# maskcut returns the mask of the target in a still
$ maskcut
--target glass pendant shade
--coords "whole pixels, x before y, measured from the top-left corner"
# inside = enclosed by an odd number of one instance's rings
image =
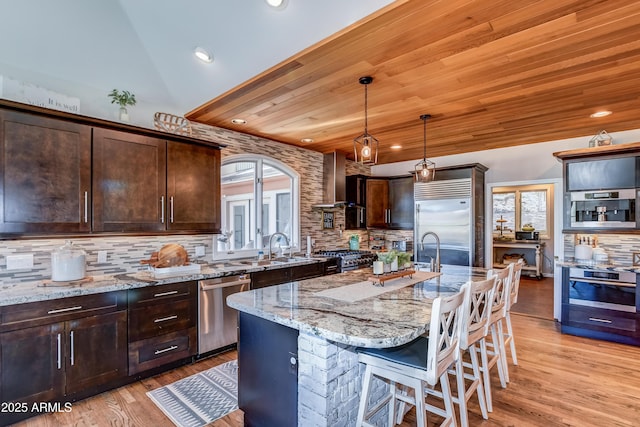
[[[359,78],[359,83],[365,85],[365,126],[364,133],[354,139],[354,153],[355,161],[364,164],[377,164],[378,148],[379,143],[377,139],[368,133],[367,126],[367,85],[372,82],[373,78],[368,76]]]
[[[428,114],[419,116],[422,121],[423,119],[424,129],[423,143],[424,155],[423,160],[416,164],[415,169],[415,182],[419,182],[424,183],[433,181],[435,176],[435,170],[436,166],[434,162],[426,158],[426,121],[432,116]]]

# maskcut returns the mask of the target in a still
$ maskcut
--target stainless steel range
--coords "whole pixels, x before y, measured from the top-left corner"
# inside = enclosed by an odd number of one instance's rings
[[[323,250],[316,253],[315,255],[330,258],[338,258],[338,267],[339,272],[358,269],[372,266],[373,262],[377,259],[377,255],[371,251],[340,249],[335,249],[333,250]]]

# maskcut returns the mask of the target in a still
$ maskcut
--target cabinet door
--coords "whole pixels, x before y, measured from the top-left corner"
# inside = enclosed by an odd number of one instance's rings
[[[167,147],[167,174],[168,218],[167,229],[172,230],[190,230],[220,232],[220,150],[204,146],[187,144],[169,141]]]
[[[91,196],[91,130],[88,126],[11,111],[0,111],[0,233],[55,233],[86,232],[90,230],[88,203]]]
[[[166,180],[166,141],[153,138],[98,128],[94,128],[93,141],[94,145],[93,162],[93,231],[164,231],[166,219],[165,212],[167,202],[165,198]]]
[[[0,402],[43,402],[53,400],[63,396],[65,383],[64,374],[64,322],[17,330],[0,334]]]
[[[414,223],[414,181],[413,177],[408,177],[404,178],[395,178],[389,180],[389,206],[390,212],[388,220],[390,228],[403,229],[413,229]]]
[[[289,282],[291,279],[291,268],[280,268],[278,269],[268,270],[260,272],[251,273],[251,289],[257,289],[270,286]]]
[[[66,379],[66,393],[70,394],[109,382],[127,375],[127,358],[128,354],[127,341],[127,311],[121,311],[71,321],[67,322],[67,336]]]
[[[387,228],[389,201],[388,195],[389,193],[389,185],[387,179],[368,179],[366,182],[367,193],[366,198],[366,207],[367,227],[380,228]]]

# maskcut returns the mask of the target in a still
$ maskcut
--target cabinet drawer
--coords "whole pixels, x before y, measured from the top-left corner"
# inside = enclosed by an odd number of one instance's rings
[[[138,373],[195,355],[197,350],[197,328],[194,327],[187,330],[183,330],[147,339],[134,342],[129,344],[129,376]]]
[[[150,286],[142,288],[129,290],[129,306],[134,308],[156,304],[178,299],[184,299],[193,298],[195,302],[197,288],[196,281],[188,281],[171,284],[155,286]]]
[[[631,336],[638,336],[640,329],[639,320],[636,314],[588,307],[578,307],[574,305],[563,304],[563,324],[570,326],[598,331]]]
[[[4,331],[63,321],[127,309],[127,291],[111,292],[72,297],[14,305],[3,307],[1,313],[0,330]]]
[[[196,326],[197,310],[197,304],[193,300],[183,299],[182,300],[133,309],[129,313],[129,341],[131,342],[185,329]]]

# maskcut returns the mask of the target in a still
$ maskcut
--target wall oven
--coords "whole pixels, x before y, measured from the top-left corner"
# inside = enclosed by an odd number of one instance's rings
[[[638,309],[638,299],[636,295],[636,273],[604,270],[596,270],[576,268],[570,268],[569,275],[568,304],[635,313]]]
[[[636,211],[637,191],[633,188],[626,189],[599,191],[575,191],[570,193],[570,222],[572,228],[636,228]]]

